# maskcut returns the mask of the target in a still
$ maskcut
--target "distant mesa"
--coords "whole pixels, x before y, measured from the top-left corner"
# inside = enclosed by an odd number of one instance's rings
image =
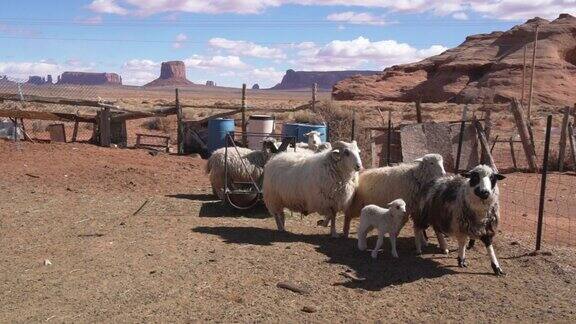
[[[380,73],[382,72],[378,71],[301,71],[296,71],[288,69],[281,82],[270,89],[277,90],[292,90],[310,88],[313,83],[317,83],[320,90],[331,90],[336,83],[346,78],[357,75],[368,76]]]
[[[105,73],[83,72],[63,72],[58,78],[57,84],[86,85],[122,85],[122,80],[119,74],[113,73]]]
[[[30,84],[37,85],[52,84],[53,82],[52,77],[53,76],[49,75],[45,78],[46,77],[36,76],[29,76],[29,78],[27,82],[25,83]]]
[[[208,80],[205,85],[210,87],[214,87],[216,86],[216,82]]]
[[[186,72],[185,63],[181,61],[170,61],[166,62],[162,62],[161,66],[161,70],[160,77],[149,83],[144,86],[146,87],[151,87],[174,86],[189,86],[195,84],[186,78]]]
[[[335,100],[372,100],[410,102],[418,100],[425,102],[484,103],[505,103],[513,97],[521,100],[524,51],[527,47],[527,76],[525,80],[525,102],[527,102],[535,27],[539,25],[539,35],[536,54],[536,62],[533,97],[534,103],[550,105],[572,105],[576,100],[576,37],[576,19],[568,14],[561,14],[557,19],[550,21],[536,17],[505,32],[497,31],[491,33],[468,36],[462,44],[437,55],[415,63],[393,66],[376,75],[352,77],[339,82],[334,88],[332,94]]]
[[[258,83],[257,83],[253,85],[252,88],[253,90],[257,90],[261,88],[260,87]]]

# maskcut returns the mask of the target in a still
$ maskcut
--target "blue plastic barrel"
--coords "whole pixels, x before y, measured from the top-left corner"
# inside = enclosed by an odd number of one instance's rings
[[[296,123],[285,123],[283,124],[282,133],[282,138],[291,137],[298,138],[298,129],[300,124]]]
[[[234,120],[230,119],[217,118],[209,120],[208,127],[208,149],[211,153],[218,149],[226,146],[226,135],[230,133],[235,131],[235,127]]]
[[[300,142],[307,142],[308,140],[306,136],[304,135],[311,131],[316,131],[320,133],[320,135],[322,142],[326,142],[327,138],[327,126],[322,124],[317,125],[309,124],[299,124],[298,126],[298,130],[297,141]]]

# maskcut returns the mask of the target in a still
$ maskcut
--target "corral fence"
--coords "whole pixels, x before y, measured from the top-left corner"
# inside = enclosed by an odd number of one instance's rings
[[[429,152],[443,155],[446,169],[455,173],[467,170],[479,163],[490,164],[507,178],[499,183],[502,231],[512,232],[515,237],[534,246],[538,251],[543,244],[558,246],[576,246],[576,139],[574,131],[575,116],[573,107],[559,107],[546,117],[546,123],[539,121],[528,122],[521,104],[513,99],[508,108],[500,113],[514,116],[513,126],[506,128],[495,122],[490,105],[483,106],[481,110],[466,113],[468,106],[464,106],[461,120],[438,122],[424,122],[420,119],[412,124],[393,125],[390,111],[387,119],[381,114],[385,127],[368,127],[370,138],[370,164],[374,167],[389,165],[404,161],[410,161]],[[416,103],[417,116],[422,114],[420,104]]]

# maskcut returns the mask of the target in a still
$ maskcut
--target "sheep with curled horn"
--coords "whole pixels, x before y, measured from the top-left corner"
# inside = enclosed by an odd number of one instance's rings
[[[478,165],[471,170],[461,175],[446,175],[431,182],[423,188],[418,212],[413,215],[415,231],[421,232],[431,225],[436,232],[443,233],[437,236],[441,249],[446,250],[447,244],[443,234],[456,238],[458,242],[458,267],[467,267],[465,255],[466,251],[466,243],[470,240],[480,239],[485,245],[491,261],[491,266],[496,276],[504,274],[496,257],[492,243],[497,231],[500,217],[499,212],[499,190],[497,182],[506,178],[494,171],[487,165]],[[422,235],[416,235],[416,246],[418,250],[422,244],[418,241]]]

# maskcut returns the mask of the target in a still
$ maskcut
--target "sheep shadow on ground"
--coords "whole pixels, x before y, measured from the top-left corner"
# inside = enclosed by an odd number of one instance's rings
[[[203,217],[216,218],[220,217],[233,218],[237,218],[242,217],[251,218],[262,219],[270,217],[270,216],[266,208],[263,204],[258,204],[249,210],[248,214],[246,210],[238,210],[226,205],[223,201],[210,201],[202,203],[199,213],[199,217]]]
[[[171,194],[165,196],[167,197],[179,199],[182,199],[198,201],[214,201],[219,199],[213,194]]]
[[[245,244],[269,246],[277,242],[287,243],[294,242],[302,242],[316,246],[316,251],[329,257],[328,263],[343,265],[349,268],[349,273],[362,280],[357,280],[342,273],[345,282],[334,284],[354,289],[358,288],[373,291],[377,291],[391,285],[399,285],[416,281],[425,278],[435,278],[457,273],[449,267],[445,267],[432,258],[423,258],[414,254],[414,242],[412,238],[401,237],[397,239],[397,248],[400,258],[396,259],[391,257],[389,240],[386,240],[377,260],[372,259],[369,251],[358,251],[356,239],[348,238],[335,239],[325,234],[304,234],[285,232],[280,232],[270,229],[250,227],[197,227],[192,229],[194,232],[220,236],[229,244]],[[376,236],[371,236],[368,240],[369,248],[375,246]]]

